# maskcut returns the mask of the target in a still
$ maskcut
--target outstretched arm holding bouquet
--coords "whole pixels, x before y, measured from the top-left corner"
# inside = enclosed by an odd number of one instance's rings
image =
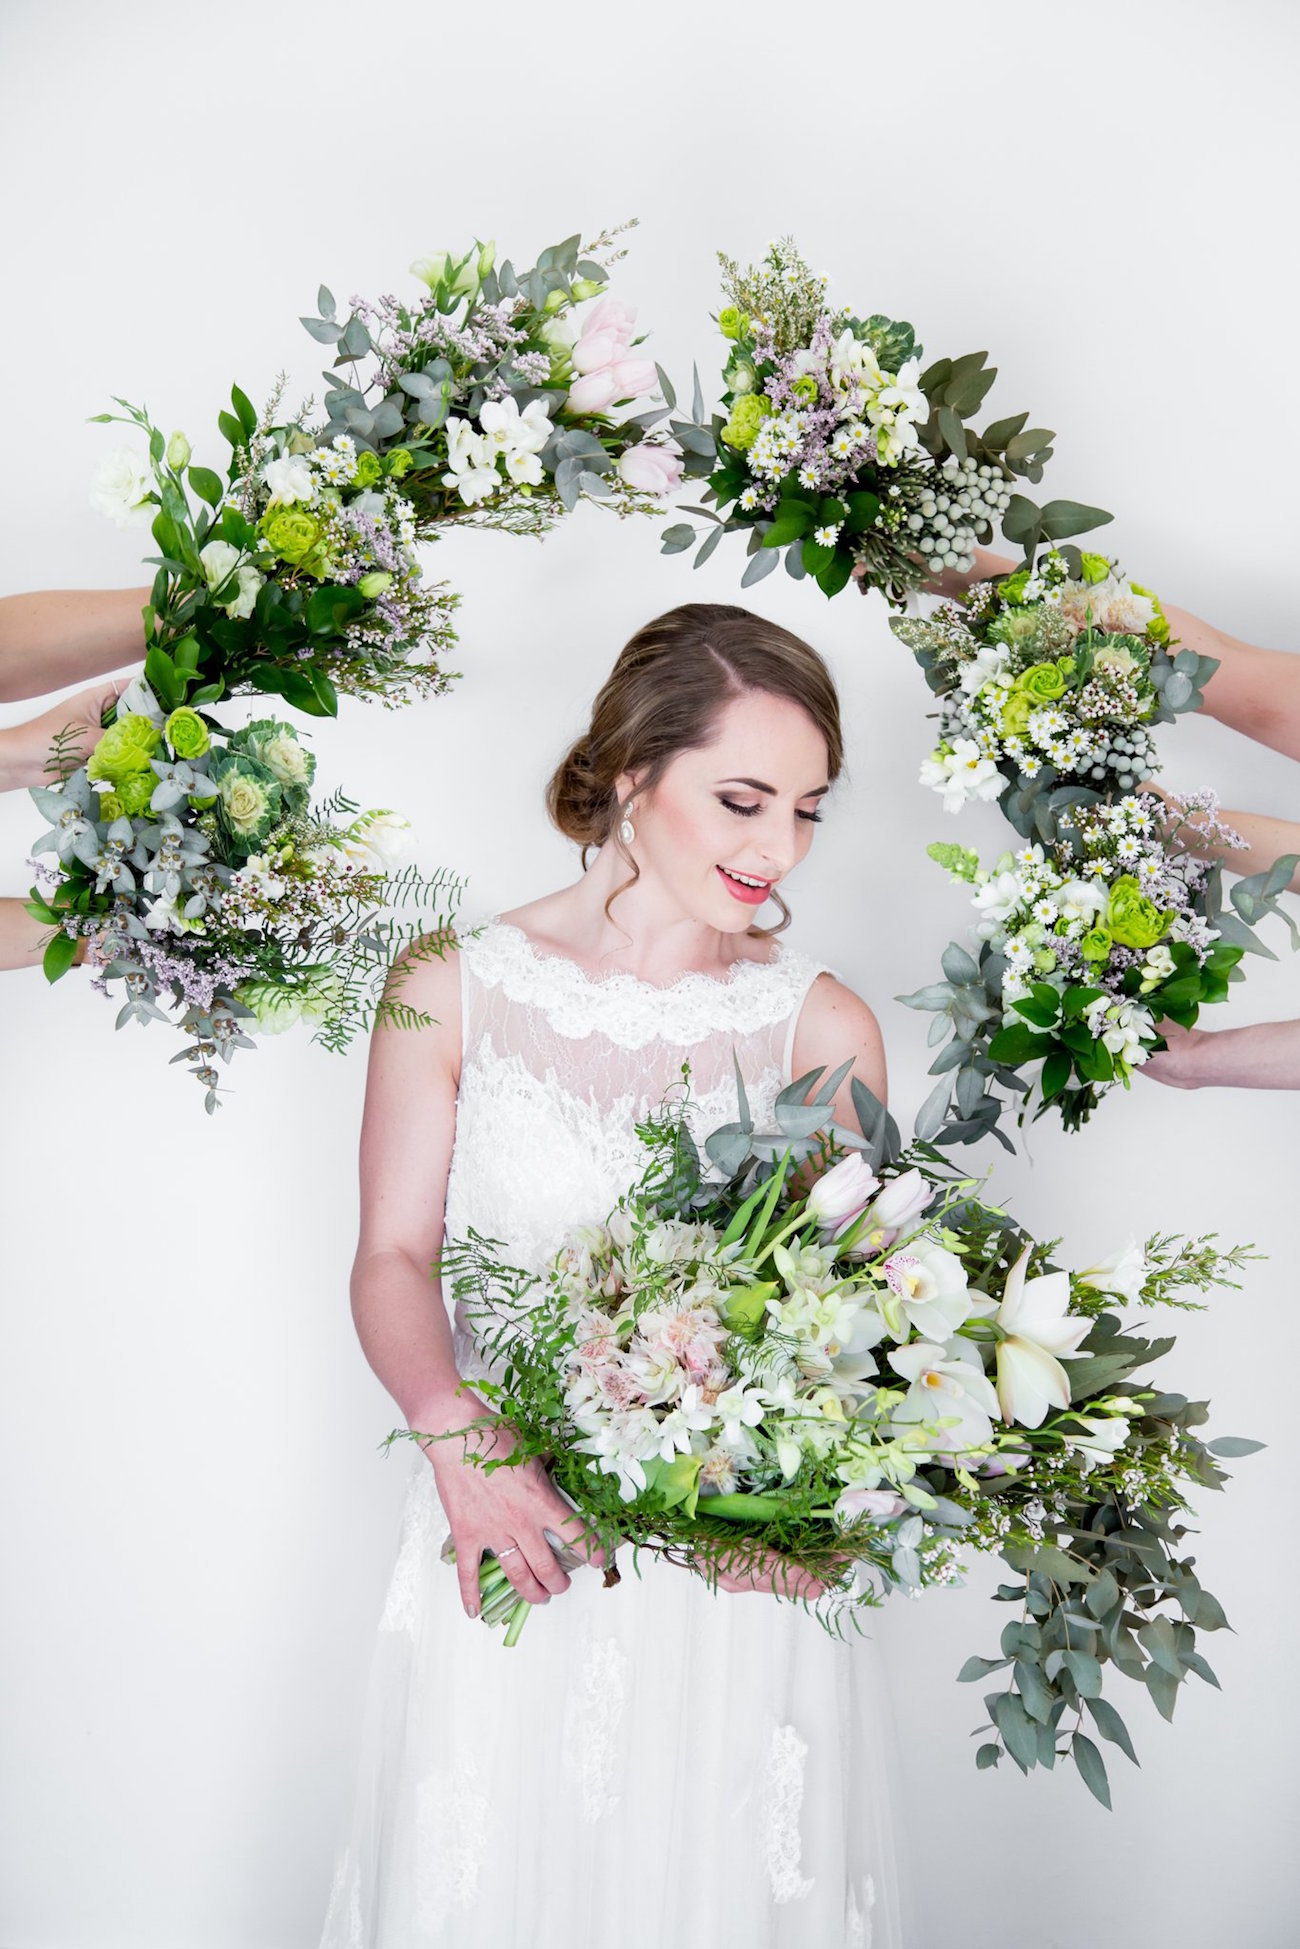
[[[42,695],[76,682],[123,668],[144,658],[144,635],[141,611],[151,595],[148,587],[113,590],[65,590],[26,592],[0,597],[0,703]]]

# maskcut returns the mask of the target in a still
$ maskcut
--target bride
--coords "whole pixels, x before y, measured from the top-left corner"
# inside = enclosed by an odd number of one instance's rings
[[[378,1633],[350,1839],[339,1861],[321,1949],[605,1949],[896,1949],[901,1895],[891,1830],[891,1726],[876,1646],[868,1636],[835,1640],[805,1607],[772,1595],[775,1559],[713,1591],[699,1574],[649,1555],[606,1588],[598,1550],[537,1462],[485,1472],[464,1454],[469,1439],[502,1453],[509,1441],[501,1426],[413,1449],[400,1546]],[[844,755],[836,689],[822,658],[795,635],[739,607],[688,603],[652,620],[628,641],[594,704],[590,728],[556,770],[546,794],[551,819],[583,849],[579,882],[459,931],[459,947],[406,964],[401,997],[436,1020],[421,1030],[380,1027],[373,1036],[361,1147],[362,1224],[352,1281],[353,1314],[366,1357],[412,1429],[436,1435],[489,1415],[471,1383],[488,1371],[469,1331],[428,1273],[443,1241],[470,1227],[504,1242],[514,1265],[540,1269],[570,1223],[604,1216],[640,1169],[633,1124],[690,1066],[695,1134],[737,1115],[733,1051],[761,1128],[791,1078],[853,1055],[856,1074],[883,1101],[886,1067],[874,1014],[834,973],[779,938],[791,919],[780,888],[806,854]],[[478,1565],[490,1549],[535,1611],[517,1649],[475,1618]],[[567,1574],[547,1539],[548,1530],[589,1560]],[[846,1076],[834,1115],[857,1125]],[[781,916],[772,928],[754,924],[769,900]],[[796,1590],[815,1602],[822,1586],[805,1578]],[[457,1570],[440,1556],[450,1530]]]

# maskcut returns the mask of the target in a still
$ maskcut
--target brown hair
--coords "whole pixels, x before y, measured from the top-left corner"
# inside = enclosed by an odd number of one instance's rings
[[[639,879],[639,869],[617,833],[616,780],[625,773],[641,774],[638,790],[652,790],[677,754],[708,742],[720,710],[732,699],[756,690],[793,701],[807,713],[827,741],[829,780],[833,782],[843,767],[843,739],[837,691],[826,663],[808,643],[778,625],[736,605],[687,602],[649,621],[628,640],[593,704],[589,731],[577,740],[550,779],[546,794],[547,811],[558,829],[581,846],[584,871],[588,850],[612,837],[632,873],[604,903],[607,916],[613,899]],[[776,927],[746,929],[753,938],[767,938],[790,925],[790,910],[774,890],[783,918]]]

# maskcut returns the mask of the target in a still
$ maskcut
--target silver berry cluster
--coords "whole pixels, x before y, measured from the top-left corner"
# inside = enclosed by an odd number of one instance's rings
[[[1086,775],[1099,782],[1111,774],[1116,788],[1123,792],[1132,792],[1159,768],[1154,741],[1146,727],[1137,726],[1119,730],[1094,729],[1093,762]]]
[[[936,568],[953,568],[966,571],[974,566],[973,550],[981,534],[989,532],[1010,503],[1011,482],[997,466],[949,455],[935,472],[918,505],[906,519],[918,552],[930,559]]]

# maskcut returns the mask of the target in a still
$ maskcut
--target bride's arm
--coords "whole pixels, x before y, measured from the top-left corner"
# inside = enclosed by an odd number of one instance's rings
[[[372,1035],[361,1141],[361,1227],[351,1280],[352,1314],[366,1359],[413,1429],[435,1436],[484,1420],[484,1428],[471,1438],[425,1444],[452,1530],[462,1599],[471,1616],[477,1610],[481,1552],[517,1545],[501,1565],[520,1595],[538,1604],[570,1583],[542,1531],[547,1527],[598,1562],[601,1552],[584,1542],[582,1527],[535,1460],[488,1474],[465,1455],[471,1440],[481,1453],[509,1453],[510,1435],[478,1396],[460,1386],[447,1311],[430,1268],[442,1249],[445,1197],[454,1139],[460,1060],[460,977],[458,953],[443,956],[399,957],[402,1002],[435,1018],[431,1026],[416,1028],[380,1023]]]
[[[852,1056],[853,1066],[836,1093],[832,1106],[835,1120],[856,1130],[858,1121],[850,1087],[855,1075],[883,1104],[887,1102],[887,1071],[883,1041],[877,1020],[869,1006],[853,991],[829,973],[822,973],[812,982],[798,1018],[792,1052],[792,1074],[797,1077],[821,1065],[829,1072]]]
[[[0,702],[51,693],[71,683],[107,673],[143,660],[145,648],[141,610],[152,591],[148,587],[107,590],[53,590],[0,596]]]

